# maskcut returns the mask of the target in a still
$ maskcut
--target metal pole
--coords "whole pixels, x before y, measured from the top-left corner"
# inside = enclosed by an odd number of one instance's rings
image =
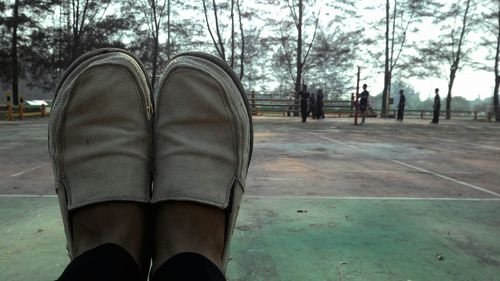
[[[358,119],[359,105],[358,101],[359,97],[359,92],[360,74],[360,68],[358,65],[357,77],[356,90],[355,107],[354,125],[358,125]]]

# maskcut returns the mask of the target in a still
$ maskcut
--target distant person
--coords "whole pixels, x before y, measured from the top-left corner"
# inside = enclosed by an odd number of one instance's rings
[[[309,92],[307,90],[307,85],[303,85],[302,89],[298,94],[300,97],[300,106],[301,110],[302,122],[306,122],[308,111],[308,100],[310,96]]]
[[[308,111],[307,116],[309,116],[311,115],[314,120],[316,117],[316,100],[314,94],[311,94],[309,98]]]
[[[397,120],[402,122],[403,120],[404,115],[404,111],[406,99],[403,90],[400,90],[399,95],[400,93],[400,97],[398,107],[398,111]]]
[[[362,119],[361,125],[363,125],[365,123],[365,119],[368,106],[368,104],[369,92],[365,89],[367,89],[367,84],[363,84],[363,91],[360,95],[359,108],[361,113]]]
[[[318,89],[317,91],[316,98],[316,107],[315,105],[316,113],[316,119],[323,119],[325,118],[324,113],[323,106],[324,108],[324,100],[323,102],[324,97],[322,91],[322,89]]]
[[[431,122],[432,123],[434,124],[438,124],[439,123],[439,119],[441,102],[439,94],[439,90],[437,87],[435,90],[435,95],[433,107],[434,111],[433,114],[433,118]]]

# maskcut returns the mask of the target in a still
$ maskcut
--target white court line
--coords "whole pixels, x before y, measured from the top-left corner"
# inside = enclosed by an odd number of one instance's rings
[[[29,172],[30,172],[43,166],[44,165],[39,165],[34,167],[33,167],[20,172],[15,174],[10,175],[10,177],[17,177]]]
[[[270,199],[325,199],[358,200],[397,200],[420,201],[500,201],[500,198],[461,198],[439,197],[431,197],[427,198],[423,197],[375,197],[371,196],[363,197],[362,196],[358,197],[326,196],[276,196],[272,195],[268,196],[264,195],[244,195],[243,198]],[[41,195],[19,194],[0,194],[0,198],[57,198],[57,195]]]
[[[0,194],[0,198],[55,198],[58,196],[56,195],[43,195],[25,194]]]
[[[278,180],[276,181],[285,180],[289,180],[302,179],[305,177],[257,177],[251,180]]]
[[[459,184],[462,185],[484,192],[500,197],[500,194],[481,187],[464,182],[444,175],[421,168],[402,162],[397,160],[387,159],[377,156],[375,156],[375,157],[393,162],[410,168],[436,176]],[[316,135],[321,138],[337,143],[342,143],[342,142],[322,135],[317,133],[313,133]],[[358,148],[352,145],[347,144],[343,144],[346,146],[352,148],[358,149]]]
[[[433,172],[425,169],[408,164],[400,161],[394,160],[392,160],[392,162],[417,170],[423,172],[445,179],[471,188],[481,191],[500,197],[500,194],[481,187],[470,184],[450,177]]]
[[[362,196],[356,197],[348,196],[350,197],[334,196],[277,196],[269,195],[271,196],[261,195],[244,195],[243,198],[247,198],[264,199],[266,198],[271,199],[324,199],[357,200],[397,200],[420,201],[500,201],[500,198],[463,198],[441,197],[428,197],[430,198],[422,197],[378,197],[368,196],[364,197]]]

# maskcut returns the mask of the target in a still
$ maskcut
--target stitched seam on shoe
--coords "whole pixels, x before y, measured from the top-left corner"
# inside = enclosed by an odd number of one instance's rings
[[[209,203],[218,207],[225,208],[231,207],[230,205],[229,207],[229,202],[223,201],[225,202],[222,202],[216,198],[210,196],[206,197],[198,196],[198,195],[194,193],[172,192],[174,193],[165,194],[159,199],[153,201],[153,203],[158,203],[171,200],[180,200],[193,201],[203,203]]]
[[[117,196],[110,198],[106,198],[96,199],[85,201],[85,203],[76,204],[67,209],[69,210],[67,211],[71,211],[80,207],[81,207],[97,203],[115,201],[124,201],[145,202],[149,202],[149,198],[144,197],[140,196],[130,196],[124,195],[122,196]]]

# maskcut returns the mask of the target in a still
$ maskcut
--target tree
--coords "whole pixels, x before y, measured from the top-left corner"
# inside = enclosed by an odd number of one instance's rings
[[[9,7],[13,10],[11,17],[3,16],[1,22],[8,29],[10,29],[10,44],[6,45],[2,45],[2,50],[0,53],[3,61],[7,61],[10,66],[10,71],[2,67],[2,71],[10,72],[10,75],[2,75],[4,79],[9,79],[11,83],[12,93],[12,101],[15,106],[19,103],[19,78],[25,76],[26,68],[21,68],[19,59],[25,52],[30,50],[28,36],[32,32],[40,27],[40,23],[34,15],[36,14],[41,15],[48,12],[53,4],[51,1],[17,0]],[[7,39],[5,33],[5,27],[2,33],[2,43],[7,43]],[[3,12],[7,9],[3,2],[0,6],[0,11]],[[4,49],[4,46],[10,46],[10,50]]]
[[[206,0],[203,0],[203,9],[206,26],[215,49],[219,57],[225,61],[234,69],[238,66],[240,71],[238,70],[240,81],[244,76],[245,44],[245,37],[242,18],[241,0],[231,0],[229,4],[217,4],[215,0],[210,3]],[[225,22],[220,18],[228,18],[230,22]],[[238,27],[239,37],[236,31],[237,26]],[[239,56],[239,63],[236,61]],[[213,13],[213,18],[209,15]],[[229,30],[225,30],[228,25]],[[225,39],[227,35],[230,39]],[[226,52],[229,48],[229,53]]]
[[[497,29],[496,39],[495,64],[494,72],[495,74],[495,84],[493,98],[493,105],[495,113],[495,118],[497,122],[500,121],[500,111],[499,98],[500,76],[500,65],[499,67],[500,61],[500,2],[498,2],[497,19],[497,24],[498,22]]]
[[[325,80],[334,77],[346,81],[344,74],[346,69],[351,65],[342,60],[347,56],[352,56],[359,38],[361,28],[348,32],[344,31],[345,25],[340,24],[348,20],[352,20],[356,14],[353,3],[349,1],[338,1],[326,3],[317,1],[309,1],[297,0],[295,1],[287,1],[281,6],[281,11],[288,11],[288,15],[283,15],[279,21],[275,19],[276,15],[267,20],[267,24],[274,28],[273,33],[276,34],[274,39],[280,48],[274,48],[274,61],[280,72],[286,72],[295,94],[295,108],[298,109],[298,93],[301,89],[305,76],[309,79],[313,78]],[[336,70],[332,66],[336,59],[339,64],[335,64]],[[274,1],[269,1],[268,5],[275,5]],[[325,70],[322,76],[318,72]]]
[[[136,29],[136,33],[142,33],[143,27],[145,26],[148,33],[147,37],[143,36],[140,45],[146,44],[146,46],[143,50],[147,52],[151,62],[152,62],[152,88],[154,89],[156,83],[158,70],[160,47],[160,33],[162,30],[163,20],[166,15],[169,20],[170,10],[170,0],[167,4],[167,0],[149,0],[135,1],[129,0],[126,7],[129,13],[130,19],[137,23]],[[136,15],[135,11],[140,11],[142,12],[141,16]],[[167,47],[167,51],[171,48]],[[167,55],[169,58],[170,54]]]
[[[392,79],[396,67],[397,67],[404,49],[408,46],[407,40],[409,28],[413,23],[420,22],[422,17],[426,16],[429,6],[434,5],[428,1],[404,0],[393,0],[392,5],[390,0],[386,0],[385,7],[385,34],[384,32],[385,45],[384,50],[385,54],[384,69],[384,87],[382,97],[382,104],[381,113],[382,117],[388,117]],[[412,32],[417,32],[419,29],[413,29]]]
[[[446,99],[446,119],[450,119],[451,115],[452,96],[452,92],[457,73],[460,69],[462,65],[469,61],[467,46],[467,35],[472,29],[473,22],[471,19],[471,14],[474,3],[470,0],[466,0],[466,2],[458,1],[450,5],[448,11],[439,14],[435,12],[437,15],[433,23],[437,25],[441,25],[444,32],[437,40],[433,39],[429,40],[427,45],[420,48],[418,57],[413,57],[413,65],[420,65],[420,70],[417,69],[418,75],[423,75],[433,73],[440,76],[441,68],[441,64],[445,63],[449,67],[448,78],[448,91]],[[453,22],[449,21],[453,18]]]
[[[495,120],[500,121],[499,91],[500,85],[500,14],[500,2],[496,0],[488,0],[485,6],[486,9],[483,13],[481,17],[483,19],[481,22],[485,31],[481,44],[484,48],[485,46],[489,52],[488,60],[493,60],[492,70],[490,66],[486,66],[486,70],[494,72],[493,109],[495,114]]]
[[[103,27],[101,22],[110,17],[105,15],[110,6],[112,0],[100,0],[96,1],[86,0],[73,0],[69,1],[60,1],[60,36],[62,41],[60,45],[62,54],[63,64],[66,68],[73,61],[85,52],[97,47],[93,44],[96,40],[92,37],[99,36],[97,32],[98,27]],[[107,21],[108,25],[111,22]]]

